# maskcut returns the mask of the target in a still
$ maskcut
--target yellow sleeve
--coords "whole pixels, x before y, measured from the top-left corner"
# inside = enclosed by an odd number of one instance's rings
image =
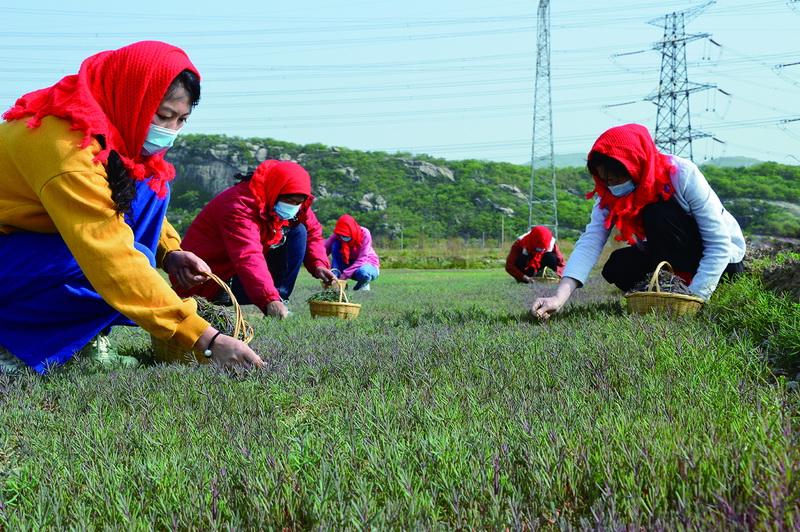
[[[93,172],[70,172],[51,178],[40,191],[42,203],[88,280],[107,303],[150,333],[161,339],[174,339],[187,348],[194,344],[209,324],[197,315],[194,299],[181,300],[141,252],[135,249],[133,231],[114,210],[106,177]]]
[[[197,314],[194,299],[181,300],[143,254],[134,248],[133,231],[114,210],[105,167],[92,161],[101,149],[96,139],[88,148],[80,148],[84,134],[69,129],[70,122],[56,117],[45,117],[37,128],[28,130],[24,121],[3,122],[0,126],[3,132],[3,142],[0,146],[0,176],[0,214],[4,223],[16,230],[60,234],[91,284],[108,304],[150,333],[163,340],[174,339],[188,349],[210,325]],[[162,255],[178,246],[181,241],[174,229],[166,223],[159,241],[159,250],[164,249]]]
[[[181,251],[180,242],[181,244],[181,237],[165,217],[163,220],[161,233],[156,254],[156,264],[163,269],[163,261],[166,254],[172,251]]]

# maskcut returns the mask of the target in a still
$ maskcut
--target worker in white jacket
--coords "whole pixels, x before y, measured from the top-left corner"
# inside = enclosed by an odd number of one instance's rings
[[[560,310],[575,290],[582,286],[599,258],[613,228],[619,229],[618,240],[627,241],[632,245],[612,252],[601,273],[607,281],[626,291],[647,277],[661,261],[667,260],[696,296],[708,300],[721,278],[742,273],[745,250],[745,240],[739,224],[725,208],[695,164],[688,160],[659,152],[646,128],[635,123],[609,129],[598,138],[588,156],[587,168],[595,180],[595,189],[587,195],[587,199],[597,194],[590,221],[571,254],[555,294],[535,301],[530,312],[536,317],[546,319]]]

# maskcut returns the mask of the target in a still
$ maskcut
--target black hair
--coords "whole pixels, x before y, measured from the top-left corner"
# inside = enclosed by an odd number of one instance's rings
[[[615,175],[626,176],[630,178],[630,173],[623,163],[614,158],[597,151],[592,151],[587,161],[587,170],[594,176],[599,175],[597,169],[598,167],[602,167],[608,172]]]
[[[248,172],[244,173],[237,173],[233,175],[233,179],[236,179],[238,183],[245,182],[243,181],[248,181],[253,177],[254,173],[255,172]]]
[[[117,151],[111,150],[106,167],[109,185],[112,193],[111,197],[115,205],[115,211],[121,215],[127,214],[136,195],[136,184],[129,174]],[[185,90],[189,97],[193,109],[200,101],[200,85],[199,78],[193,71],[185,69],[175,77],[166,91],[165,96],[170,96],[180,89]],[[105,140],[101,135],[98,139],[103,148],[107,147]]]
[[[111,150],[106,165],[106,170],[109,186],[111,190],[111,197],[114,204],[114,208],[117,214],[123,215],[129,211],[132,203],[136,196],[136,186],[133,180],[129,176],[129,174],[122,161],[120,156],[116,150]],[[97,139],[102,148],[106,149],[106,141],[104,136],[98,135]]]
[[[170,97],[177,91],[180,89],[184,89],[190,98],[192,110],[199,103],[201,90],[199,78],[193,71],[186,69],[176,76],[171,83],[166,92],[166,97]]]
[[[109,185],[112,193],[111,198],[115,205],[115,210],[117,214],[124,215],[130,210],[132,203],[136,196],[136,183],[129,176],[129,174],[116,150],[112,150],[109,155],[108,161],[106,167]]]

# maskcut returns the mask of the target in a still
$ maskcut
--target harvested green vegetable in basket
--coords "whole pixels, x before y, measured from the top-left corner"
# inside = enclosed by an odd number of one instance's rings
[[[236,322],[236,315],[233,308],[217,305],[200,296],[192,296],[197,303],[197,312],[199,316],[209,322],[210,325],[225,334],[232,335]]]
[[[680,277],[663,268],[658,274],[658,287],[661,292],[693,296],[694,294],[688,288]],[[627,293],[648,292],[650,283],[655,272],[649,272],[645,279],[635,284]]]
[[[317,292],[311,295],[307,300],[308,301],[333,302],[340,302],[340,291],[338,288],[334,288]]]

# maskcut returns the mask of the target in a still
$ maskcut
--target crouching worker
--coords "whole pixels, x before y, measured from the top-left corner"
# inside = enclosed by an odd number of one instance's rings
[[[345,214],[338,219],[333,233],[325,242],[325,249],[332,259],[332,269],[341,280],[354,279],[356,283],[354,290],[370,291],[370,282],[378,278],[380,265],[379,258],[372,246],[372,240],[370,232],[367,228],[360,226],[352,216]]]
[[[178,233],[165,221],[170,181],[176,172],[162,157],[200,97],[199,75],[183,50],[161,42],[147,41],[94,55],[83,62],[77,75],[67,76],[52,87],[26,94],[6,113],[0,127],[0,359],[0,366],[8,371],[30,367],[42,374],[78,355],[112,365],[137,366],[136,358],[115,356],[105,335],[113,325],[138,325],[159,339],[176,341],[186,348],[196,350],[200,360],[208,349],[212,360],[227,365],[263,362],[245,343],[219,333],[197,314],[194,300],[181,300],[154,268],[159,267],[189,284],[200,281],[208,267],[194,255],[180,250]]]
[[[743,271],[742,261],[745,253],[745,241],[739,224],[725,208],[697,166],[689,160],[659,152],[646,128],[635,123],[609,129],[598,138],[588,155],[587,167],[595,182],[595,187],[586,197],[598,196],[591,213],[591,220],[576,244],[554,296],[536,299],[531,310],[533,316],[545,319],[559,311],[575,289],[582,286],[599,257],[614,226],[620,231],[616,239],[632,245],[613,251],[601,273],[607,281],[626,292],[654,271],[661,261],[668,261],[675,272],[696,296],[708,300],[721,279],[736,275]]]
[[[545,266],[561,277],[566,263],[562,253],[558,247],[550,230],[543,226],[533,226],[529,232],[519,237],[512,246],[506,261],[505,269],[518,283],[529,283],[534,282],[532,277],[540,277],[544,275]]]
[[[239,304],[255,304],[265,315],[280,318],[289,317],[288,301],[293,289],[301,266],[304,265],[311,275],[327,283],[336,280],[326,256],[321,226],[311,208],[314,197],[311,193],[311,181],[308,172],[295,162],[268,160],[259,165],[253,174],[239,175],[242,181],[217,195],[197,216],[188,229],[182,243],[183,250],[191,251],[204,260],[218,277],[227,282]],[[221,304],[230,304],[227,293],[212,281],[189,288],[175,285],[176,292],[184,296],[196,294]]]

